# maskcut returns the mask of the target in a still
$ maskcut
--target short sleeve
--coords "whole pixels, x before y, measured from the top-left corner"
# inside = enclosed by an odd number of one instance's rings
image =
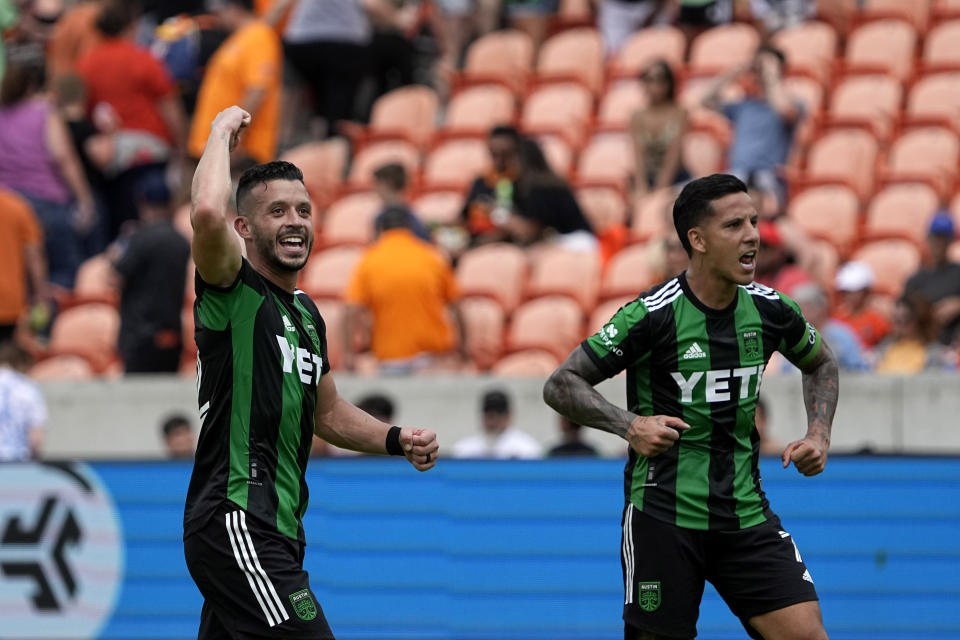
[[[195,308],[200,322],[204,328],[219,331],[225,330],[236,317],[241,308],[249,308],[255,310],[258,305],[243,304],[245,295],[260,297],[257,293],[249,288],[242,285],[246,272],[253,269],[244,257],[240,269],[234,282],[226,287],[219,287],[205,282],[200,275],[199,271],[195,271],[195,289],[196,297]]]
[[[350,303],[360,305],[368,305],[370,300],[369,286],[367,286],[365,261],[362,257],[354,270],[344,294],[345,300]]]
[[[45,429],[48,418],[47,408],[43,397],[39,389],[35,386],[31,385],[27,400],[25,415],[30,429]]]
[[[788,297],[780,292],[781,338],[778,349],[791,363],[801,370],[818,355],[822,345],[822,338],[814,326],[805,320],[798,305]]]
[[[297,297],[301,304],[307,309],[309,314],[313,319],[316,332],[317,343],[320,359],[321,357],[321,375],[326,374],[331,370],[328,354],[328,342],[326,334],[326,327],[325,322],[314,302],[306,295],[302,295]],[[307,326],[307,332],[311,334],[311,327]]]
[[[16,214],[17,224],[17,232],[19,235],[20,244],[25,247],[36,247],[42,244],[43,238],[42,230],[38,221],[30,205],[25,201],[11,194],[9,198],[3,197],[3,204],[10,211]],[[3,195],[8,196],[5,192]]]
[[[650,318],[643,301],[635,300],[620,308],[614,315],[599,331],[582,342],[581,347],[607,377],[612,377],[649,353],[650,345]]]
[[[742,103],[738,102],[730,102],[722,105],[721,112],[728,120],[735,121],[742,107]]]

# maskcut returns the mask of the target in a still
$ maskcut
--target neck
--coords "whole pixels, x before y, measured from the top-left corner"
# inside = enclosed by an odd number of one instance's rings
[[[694,259],[686,272],[686,279],[690,289],[699,301],[712,309],[724,309],[732,302],[737,294],[737,284],[718,277],[703,265],[701,260]]]
[[[298,272],[294,271],[280,270],[260,258],[255,251],[250,251],[251,247],[248,244],[247,251],[247,258],[254,270],[274,284],[288,293],[293,294],[295,290],[298,276]]]

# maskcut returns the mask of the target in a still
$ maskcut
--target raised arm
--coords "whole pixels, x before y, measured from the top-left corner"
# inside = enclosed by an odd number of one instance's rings
[[[838,401],[839,385],[838,365],[836,357],[824,341],[818,354],[802,371],[803,396],[807,415],[808,427],[804,438],[790,443],[783,452],[782,460],[785,469],[792,460],[799,473],[809,476],[819,474],[825,467],[827,459],[833,420]]]
[[[204,281],[215,286],[227,286],[233,283],[240,269],[242,257],[239,242],[228,222],[227,214],[232,188],[230,172],[230,153],[237,145],[241,131],[250,124],[250,115],[239,107],[233,106],[218,114],[211,126],[211,132],[193,178],[191,197],[191,221],[194,232],[192,243],[193,258],[199,272]]]
[[[678,418],[670,416],[638,416],[609,402],[593,387],[607,377],[581,347],[577,347],[547,380],[543,390],[544,401],[556,411],[576,423],[609,432],[624,438],[635,451],[647,457],[656,456],[670,448],[679,439],[681,431],[690,427]]]

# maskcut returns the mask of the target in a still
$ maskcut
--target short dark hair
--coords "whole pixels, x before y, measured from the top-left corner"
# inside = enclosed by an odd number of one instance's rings
[[[514,126],[508,125],[499,125],[492,128],[489,134],[489,138],[500,137],[508,137],[512,139],[514,143],[519,143],[521,138],[519,131]]]
[[[699,224],[707,216],[713,213],[712,202],[727,195],[740,192],[747,193],[747,187],[740,179],[735,176],[727,174],[713,174],[689,182],[682,190],[675,202],[673,208],[673,218],[675,228],[682,245],[688,256],[692,256],[692,249],[687,236],[688,231]]]
[[[668,87],[667,92],[668,97],[671,102],[676,99],[676,77],[672,68],[666,60],[660,58],[653,61],[642,71],[641,78],[645,77],[647,73],[654,69],[659,69],[663,72],[667,82]]]
[[[120,0],[114,0],[109,2],[102,8],[99,16],[96,22],[96,27],[104,36],[111,37],[115,37],[120,35],[135,21],[135,10],[131,3]]]
[[[356,404],[357,407],[372,416],[388,423],[392,423],[395,410],[394,402],[384,394],[375,393],[362,397]]]
[[[256,185],[276,180],[295,180],[303,183],[303,175],[300,169],[290,162],[282,161],[274,161],[256,165],[244,171],[239,178],[236,196],[238,215],[245,215],[242,210],[244,201]]]
[[[191,424],[188,418],[182,414],[171,414],[164,419],[161,426],[161,430],[164,438],[168,437],[178,430],[184,428],[192,430]]]
[[[414,220],[413,215],[409,210],[402,206],[394,205],[390,205],[380,214],[375,221],[375,230],[377,234],[394,229],[408,229],[412,230],[414,227]]]
[[[36,92],[42,89],[46,81],[44,53],[41,47],[33,44],[7,46],[7,64],[0,86],[0,105],[11,106],[31,96]]]
[[[401,191],[406,188],[408,179],[406,169],[402,164],[392,162],[381,166],[376,169],[373,174],[375,181],[383,183],[390,188],[396,191]]]
[[[486,391],[483,396],[481,406],[483,413],[492,413],[505,414],[510,412],[510,399],[506,392],[498,389]]]

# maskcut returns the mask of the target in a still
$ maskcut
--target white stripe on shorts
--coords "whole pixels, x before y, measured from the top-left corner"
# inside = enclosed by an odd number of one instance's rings
[[[629,503],[624,517],[622,551],[625,568],[625,604],[631,604],[633,600],[634,553],[634,546],[632,536],[632,528],[633,504]]]
[[[249,533],[245,539],[241,531],[241,524],[245,533],[245,520],[242,510],[226,514],[226,526],[229,540],[239,567],[246,577],[249,585],[263,612],[268,626],[272,627],[289,618],[281,605],[278,615],[276,601],[271,600],[270,593],[273,587],[259,563],[251,561],[250,555],[255,553],[252,543],[249,539]],[[246,542],[249,541],[249,551]]]

